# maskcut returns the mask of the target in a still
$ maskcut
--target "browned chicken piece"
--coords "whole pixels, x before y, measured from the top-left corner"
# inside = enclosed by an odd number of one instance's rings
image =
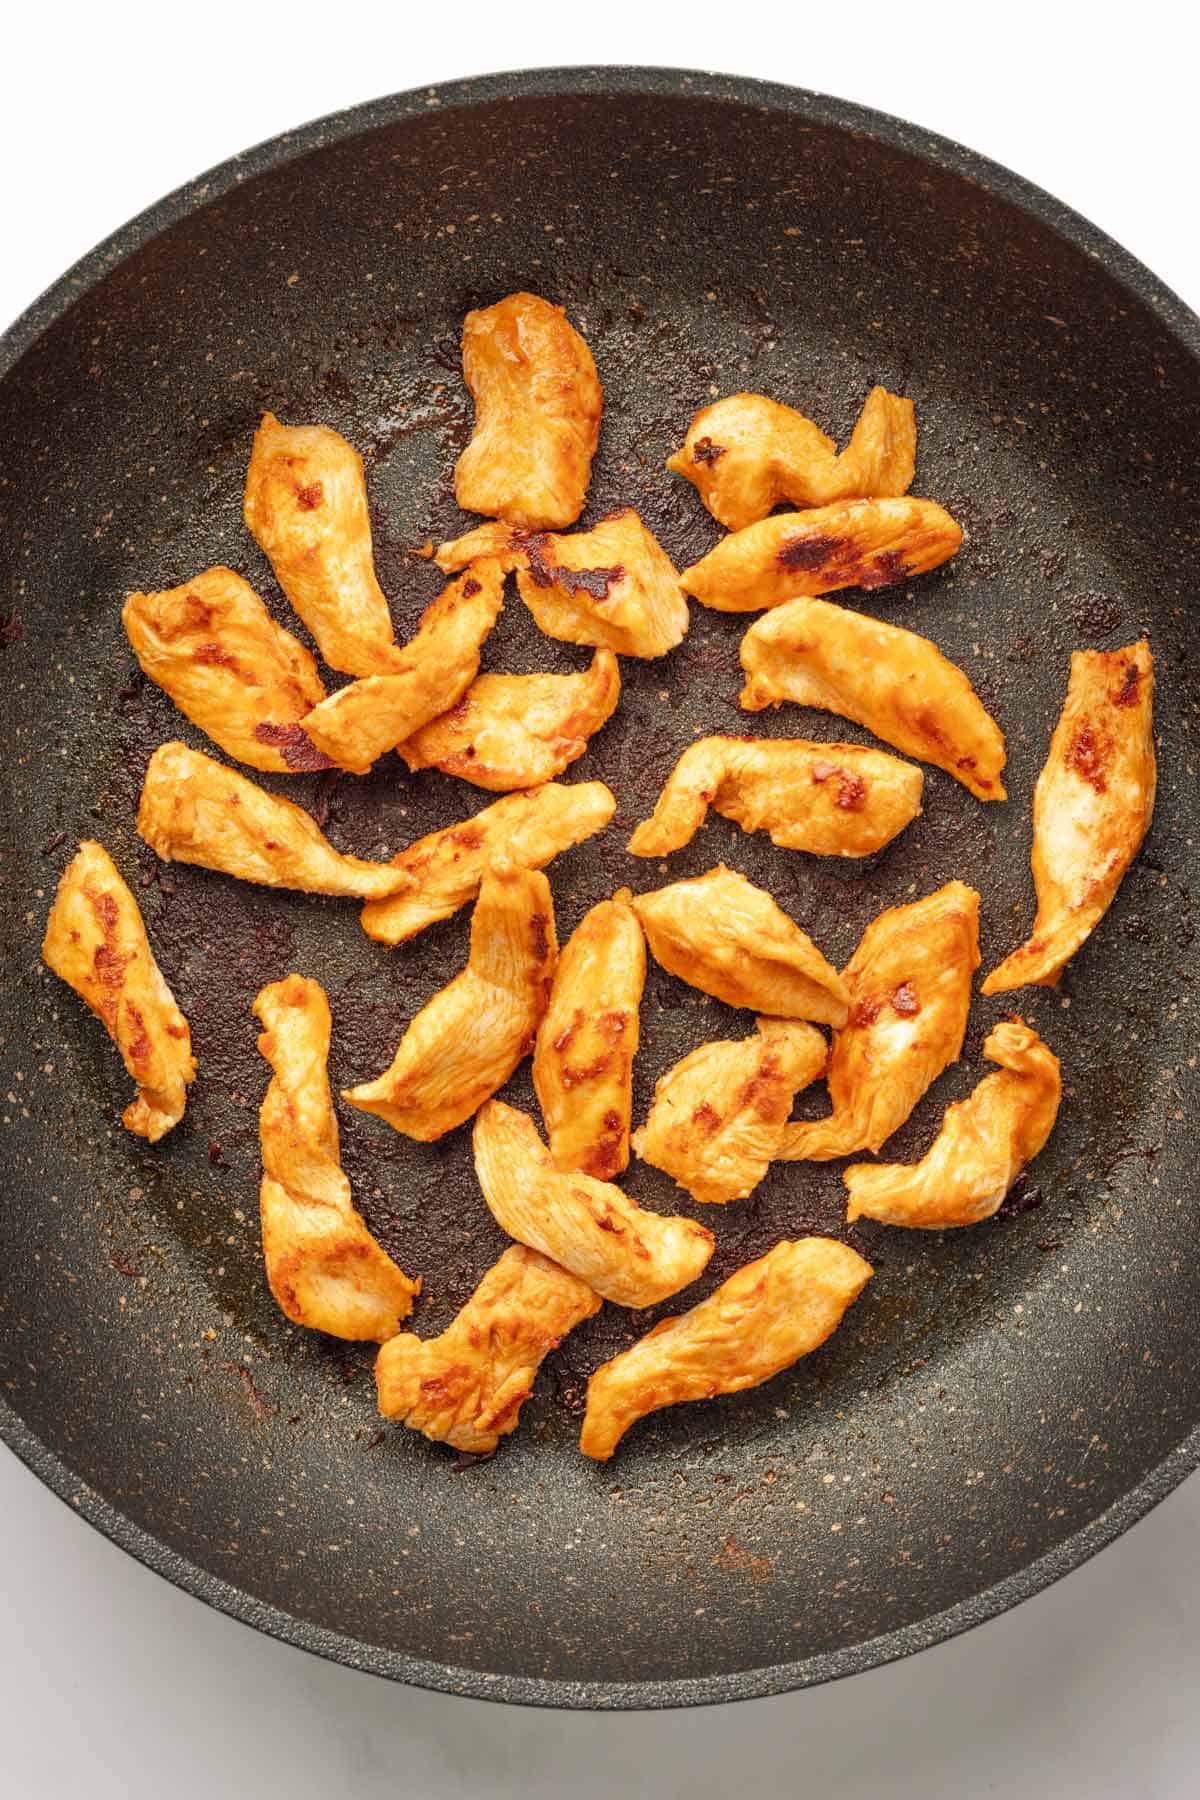
[[[981,800],[1004,800],[1007,795],[1001,778],[1006,758],[1004,738],[963,672],[923,636],[828,602],[800,598],[766,615],[746,631],[739,654],[748,679],[739,700],[744,710],[756,711],[785,700],[831,712],[862,725],[894,748],[947,771]]]
[[[558,1172],[530,1117],[494,1099],[481,1108],[473,1132],[475,1166],[486,1203],[501,1228],[519,1242],[541,1252],[585,1281],[595,1292],[617,1304],[638,1309],[654,1305],[694,1281],[710,1260],[714,1245],[712,1233],[689,1218],[646,1212],[614,1185],[579,1172]]]
[[[342,1092],[347,1103],[381,1118],[402,1134],[424,1142],[438,1139],[471,1117],[486,1099],[507,1081],[523,1057],[532,1051],[537,1029],[547,1006],[557,955],[553,906],[547,877],[503,860],[492,864],[483,878],[472,921],[469,959],[466,967],[413,1018],[388,1069],[376,1079]]]
[[[756,1035],[742,1040],[705,1043],[674,1065],[656,1084],[653,1104],[645,1124],[632,1138],[637,1156],[671,1175],[698,1203],[722,1204],[748,1196],[763,1178],[778,1153],[796,1093],[823,1075],[829,1051],[825,1038],[813,1027],[801,1021],[759,1018]]]
[[[895,1226],[934,1230],[971,1226],[995,1214],[1022,1169],[1042,1150],[1053,1128],[1061,1099],[1060,1063],[1039,1036],[1019,1019],[998,1023],[984,1043],[984,1055],[1002,1071],[983,1078],[968,1098],[947,1108],[939,1135],[924,1158],[915,1165],[857,1164],[844,1171],[848,1197],[848,1222],[865,1217]]]
[[[260,1191],[263,1252],[270,1288],[284,1314],[296,1323],[346,1339],[383,1342],[395,1335],[420,1289],[379,1246],[353,1204],[350,1184],[340,1165],[338,1128],[326,1076],[332,1021],[326,995],[318,983],[295,974],[261,989],[252,1008],[264,1027],[257,1046],[274,1071],[259,1114],[263,1173]]]
[[[870,591],[893,586],[939,566],[955,554],[962,540],[962,530],[944,508],[930,501],[907,497],[849,500],[805,512],[773,515],[724,538],[712,551],[680,576],[682,588],[712,610],[741,612],[772,608],[799,597],[816,596],[851,587]]]
[[[771,896],[739,874],[720,864],[704,875],[631,898],[655,959],[672,974],[728,1004],[776,1017],[805,1018],[837,1026],[846,1022],[849,995],[843,981],[806,934],[779,907]]]
[[[705,1300],[682,1315],[662,1321],[640,1341],[599,1368],[589,1381],[580,1448],[585,1456],[607,1461],[629,1428],[648,1414],[676,1404],[738,1392],[760,1385],[817,1348],[830,1337],[873,1273],[871,1266],[849,1246],[828,1238],[812,1237],[780,1242],[765,1256],[742,1267]]]
[[[1054,986],[1066,964],[1095,928],[1110,905],[1149,828],[1156,792],[1156,760],[1152,724],[1154,676],[1152,656],[1145,639],[1113,652],[1089,651],[1073,653],[1067,695],[1034,796],[1032,869],[1038,908],[1031,937],[986,977],[981,988],[986,995],[1031,985]]]
[[[533,1250],[513,1244],[485,1275],[466,1305],[440,1337],[424,1341],[407,1332],[391,1338],[380,1350],[374,1367],[380,1413],[466,1454],[487,1455],[496,1449],[501,1438],[516,1429],[520,1407],[530,1397],[541,1362],[575,1326],[598,1311],[602,1300],[583,1281]]]
[[[330,766],[301,729],[300,721],[326,698],[313,656],[274,620],[249,584],[227,567],[213,567],[173,590],[129,593],[122,612],[123,625],[143,671],[197,727],[236,760],[267,772],[309,771]]]
[[[162,860],[193,864],[263,885],[331,895],[377,898],[409,889],[412,879],[406,870],[362,860],[335,851],[305,809],[262,789],[241,774],[175,740],[158,747],[147,766],[137,819],[137,831]]]
[[[851,1006],[846,1025],[834,1033],[827,1077],[833,1112],[826,1118],[786,1127],[778,1155],[781,1160],[831,1160],[863,1150],[876,1151],[901,1126],[938,1076],[960,1056],[969,1013],[973,977],[980,960],[978,938],[979,894],[955,880],[921,900],[884,911],[868,927],[842,975]]]
[[[154,1144],[183,1118],[188,1089],[196,1073],[188,1023],[176,1003],[154,959],[138,905],[106,850],[93,840],[84,840],[62,875],[47,920],[41,956],[48,967],[67,983],[102,1021],[139,1092],[121,1116],[126,1129]]]
[[[400,667],[387,600],[375,575],[365,477],[361,457],[339,433],[320,425],[286,427],[268,411],[263,416],[253,443],[244,496],[244,521],[271,563],[284,594],[315,640],[323,658],[334,669],[356,676],[384,673]]]
[[[897,497],[907,493],[915,471],[916,427],[913,404],[876,385],[869,393],[846,450],[839,457],[834,442],[802,413],[759,394],[739,393],[719,400],[695,414],[682,447],[665,464],[694,485],[708,511],[729,531],[738,531],[766,517],[781,500],[800,508],[820,507],[851,497]]]
[[[561,308],[531,293],[517,292],[487,308],[467,313],[463,329],[463,373],[476,407],[474,436],[456,466],[455,493],[460,508],[536,530],[571,525],[583,510],[602,417],[603,397],[592,354]]]
[[[401,651],[402,666],[391,673],[364,677],[340,689],[307,715],[303,725],[308,737],[327,760],[353,773],[365,774],[377,758],[411,737],[421,727],[456,704],[478,674],[481,647],[503,608],[503,572],[497,564],[482,562],[448,586],[426,610],[412,640]]]
[[[747,832],[766,830],[778,847],[828,856],[866,856],[882,848],[920,814],[924,780],[921,770],[886,753],[853,744],[716,736],[698,740],[683,753],[664,787],[651,817],[636,827],[627,847],[634,856],[662,857],[687,844],[703,824],[709,806]]]
[[[433,767],[490,791],[509,792],[549,781],[585,752],[590,740],[616,709],[621,685],[617,659],[610,650],[596,650],[590,668],[573,674],[480,674],[454,708],[429,723],[398,749],[412,771]]]
[[[532,1070],[534,1086],[545,1124],[555,1167],[564,1171],[581,1170],[600,1179],[610,1179],[628,1167],[632,1095],[632,1069],[639,1042],[639,1011],[646,970],[644,938],[626,889],[610,900],[600,902],[585,915],[560,955],[548,1008],[539,1029]]]

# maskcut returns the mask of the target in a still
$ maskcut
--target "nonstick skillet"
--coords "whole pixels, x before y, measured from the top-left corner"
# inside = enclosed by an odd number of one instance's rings
[[[6,722],[0,1351],[3,1435],[49,1486],[120,1544],[187,1590],[272,1634],[376,1673],[477,1696],[572,1706],[659,1706],[771,1693],[855,1671],[946,1637],[1036,1591],[1110,1539],[1179,1481],[1200,1455],[1193,890],[1197,880],[1196,444],[1200,439],[1200,326],[1126,253],[1044,194],[965,150],[884,116],[792,89],[707,75],[603,69],[496,76],[377,102],[278,139],[171,196],[88,256],[0,340],[0,650]],[[245,463],[259,410],[335,425],[367,453],[379,570],[404,636],[439,585],[415,548],[461,529],[450,474],[471,425],[456,341],[463,312],[524,286],[563,302],[594,348],[608,403],[587,518],[633,504],[682,567],[719,535],[691,489],[661,467],[699,404],[742,387],[794,402],[843,441],[871,382],[914,397],[921,431],[917,491],[949,505],[969,534],[954,562],[904,589],[848,600],[929,635],[966,669],[1009,737],[1008,805],[986,807],[929,770],[924,816],[877,859],[841,865],[780,851],[716,818],[668,867],[682,877],[724,860],[769,888],[839,964],[878,910],[960,875],[982,890],[985,963],[1017,944],[1031,919],[1029,802],[1075,649],[1150,635],[1158,666],[1159,799],[1151,836],[1103,925],[1054,990],[976,1002],[965,1052],[888,1151],[920,1154],[947,1104],[977,1081],[985,1031],[1013,1000],[1062,1056],[1067,1095],[1056,1137],[994,1222],[945,1237],[842,1225],[840,1165],[778,1166],[751,1200],[707,1215],[719,1247],[696,1297],[783,1235],[843,1233],[875,1263],[877,1277],[828,1347],[759,1391],[651,1418],[600,1468],[574,1448],[588,1372],[654,1321],[608,1307],[550,1358],[517,1433],[490,1462],[457,1458],[376,1417],[369,1352],[290,1328],[270,1301],[257,1254],[257,1108],[267,1078],[249,1005],[257,987],[295,967],[322,980],[333,1001],[335,1086],[383,1068],[408,1017],[466,958],[465,912],[393,953],[367,942],[352,905],[260,890],[153,858],[132,823],[145,760],[165,737],[203,741],[138,672],[118,622],[121,597],[227,561],[288,615],[239,513]],[[45,911],[59,871],[83,835],[100,837],[137,890],[162,968],[191,1021],[201,1071],[184,1125],[154,1149],[119,1128],[129,1083],[99,1025],[38,962]],[[739,619],[694,609],[687,643],[666,662],[625,664],[621,708],[570,776],[608,780],[620,800],[614,827],[551,868],[561,936],[601,894],[664,879],[623,849],[676,757],[699,731],[864,736],[820,714],[737,712]],[[360,1205],[389,1252],[426,1280],[416,1328],[441,1330],[504,1244],[477,1194],[466,1130],[426,1147],[344,1112],[345,1161]],[[490,797],[386,758],[369,779],[278,778],[345,850],[380,856]],[[747,1023],[651,967],[634,1111],[642,1117],[656,1076],[689,1047]],[[541,638],[515,596],[487,650],[488,667],[579,667],[585,654]],[[627,1185],[647,1205],[676,1208],[668,1178],[635,1163]],[[531,1103],[526,1067],[509,1097]]]

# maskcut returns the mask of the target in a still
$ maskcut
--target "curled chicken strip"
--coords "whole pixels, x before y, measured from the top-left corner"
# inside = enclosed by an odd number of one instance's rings
[[[260,1191],[263,1252],[270,1288],[284,1314],[296,1323],[346,1339],[384,1342],[397,1332],[422,1284],[409,1278],[380,1247],[353,1205],[350,1184],[340,1165],[338,1129],[326,1074],[331,1032],[330,1010],[324,990],[314,981],[293,974],[260,990],[252,1008],[264,1027],[257,1046],[274,1071],[259,1114],[263,1172]]]
[[[669,458],[665,466],[693,483],[710,514],[732,532],[765,518],[780,500],[801,508],[820,507],[846,498],[899,496],[907,493],[915,471],[916,427],[913,403],[875,385],[869,393],[846,450],[839,456],[833,441],[802,413],[759,394],[739,393],[719,400],[695,413],[682,447]]]
[[[552,779],[586,751],[590,739],[616,710],[621,684],[617,661],[611,650],[596,650],[590,668],[573,674],[480,675],[454,707],[426,725],[398,749],[411,771],[432,767],[486,789],[504,792],[527,788]]]
[[[137,831],[162,860],[193,864],[263,885],[331,895],[377,898],[408,888],[412,879],[405,870],[337,853],[304,809],[257,786],[247,778],[176,740],[158,747],[147,766],[137,817]]]
[[[513,1244],[486,1273],[466,1305],[441,1335],[424,1341],[407,1332],[392,1337],[379,1352],[374,1368],[380,1413],[464,1453],[487,1455],[496,1449],[501,1438],[516,1429],[521,1405],[530,1397],[541,1362],[575,1326],[598,1311],[602,1300],[581,1280],[532,1249]]]
[[[421,1141],[437,1140],[472,1116],[482,1103],[508,1080],[522,1058],[531,1051],[549,996],[557,955],[551,890],[544,875],[500,860],[484,875],[472,921],[469,958],[466,967],[413,1018],[388,1069],[376,1079],[342,1092],[347,1103],[383,1119],[400,1133]]]
[[[248,583],[228,568],[213,567],[174,589],[127,595],[121,619],[143,672],[164,691],[184,715],[234,759],[266,772],[304,771],[330,766],[302,731],[300,721],[326,698],[313,656],[298,640],[276,623]]]
[[[1061,1098],[1060,1061],[1033,1030],[1016,1018],[996,1025],[984,1044],[984,1055],[1002,1071],[983,1078],[968,1098],[947,1108],[939,1135],[924,1158],[915,1165],[857,1164],[845,1170],[849,1222],[865,1216],[890,1225],[935,1230],[974,1225],[995,1213],[1022,1169],[1042,1150],[1053,1129]]]
[[[1031,937],[986,977],[981,990],[987,995],[1031,985],[1055,986],[1066,963],[1087,939],[1109,907],[1150,826],[1156,790],[1156,760],[1152,728],[1153,660],[1147,643],[1143,640],[1116,651],[1074,652],[1066,698],[1034,796],[1032,869],[1038,907]]]
[[[48,967],[74,990],[103,1022],[139,1092],[121,1116],[126,1129],[154,1144],[183,1118],[188,1088],[196,1072],[189,1027],[154,960],[139,907],[108,853],[94,840],[84,840],[62,875],[47,920],[41,956]]]
[[[614,1185],[579,1172],[565,1173],[557,1170],[530,1117],[494,1099],[479,1111],[473,1134],[475,1166],[486,1203],[500,1227],[519,1242],[548,1256],[586,1282],[595,1292],[617,1304],[638,1309],[653,1306],[696,1279],[710,1259],[715,1244],[712,1233],[689,1218],[647,1212]]]
[[[486,308],[467,313],[463,329],[463,373],[476,406],[475,433],[456,466],[455,493],[460,508],[535,529],[563,527],[573,523],[583,509],[603,411],[603,397],[592,354],[561,308],[527,292],[517,292]]]
[[[834,713],[862,725],[896,749],[945,770],[983,801],[1007,798],[1001,777],[1006,758],[1004,736],[981,702],[964,672],[923,636],[815,598],[793,600],[751,625],[741,642],[740,658],[747,677],[739,702],[749,712],[786,700]]]
[[[547,1010],[540,1026],[531,1069],[555,1167],[563,1171],[581,1170],[600,1179],[611,1179],[628,1166],[633,1062],[639,1043],[639,1010],[646,972],[645,946],[641,927],[625,890],[587,912],[561,953]]]
[[[682,588],[712,610],[738,613],[776,607],[800,596],[814,596],[852,587],[870,591],[892,586],[939,566],[953,556],[962,542],[962,530],[946,510],[932,501],[907,497],[847,500],[805,512],[772,515],[724,538],[712,551],[680,576]]]
[[[709,1399],[760,1385],[827,1341],[873,1274],[871,1266],[849,1246],[827,1238],[813,1237],[777,1243],[767,1255],[742,1267],[708,1297],[683,1315],[662,1321],[640,1341],[599,1368],[589,1381],[580,1448],[585,1456],[607,1461],[631,1426],[650,1413],[686,1401]]]
[[[824,1072],[828,1051],[826,1040],[814,1027],[799,1021],[759,1018],[755,1037],[704,1044],[676,1063],[656,1084],[653,1103],[645,1125],[632,1137],[633,1148],[641,1159],[669,1173],[697,1202],[719,1204],[747,1197],[763,1178],[779,1150],[795,1095]]]
[[[360,917],[364,932],[378,942],[395,946],[410,939],[430,925],[452,915],[476,896],[488,864],[502,854],[526,869],[540,869],[561,853],[605,828],[617,804],[611,790],[601,782],[569,784],[551,783],[505,796],[471,817],[415,841],[393,859],[393,867],[403,869],[411,879],[411,887],[383,900],[367,902]]]
[[[778,1154],[780,1160],[829,1160],[867,1149],[874,1152],[901,1126],[936,1078],[960,1056],[969,1013],[973,977],[980,960],[978,938],[979,894],[955,880],[919,901],[886,910],[871,922],[842,974],[851,1007],[845,1025],[834,1033],[827,1076],[833,1111],[827,1118],[787,1126]]]
[[[254,440],[244,494],[244,522],[271,563],[286,598],[312,634],[325,661],[333,668],[352,675],[380,674],[399,666],[387,600],[375,575],[364,470],[361,457],[339,433],[320,425],[287,427],[268,411],[263,416]]]
[[[651,817],[638,826],[627,844],[631,855],[658,858],[686,845],[701,827],[709,807],[740,825],[745,834],[765,829],[776,846],[820,855],[865,856],[889,843],[920,813],[924,779],[921,770],[881,751],[850,744],[718,736],[698,740],[683,753],[662,790]]]
[[[835,1025],[846,1022],[849,995],[843,981],[813,943],[766,892],[721,864],[706,874],[631,898],[655,959],[672,974],[728,1004],[777,1017],[804,1018]]]

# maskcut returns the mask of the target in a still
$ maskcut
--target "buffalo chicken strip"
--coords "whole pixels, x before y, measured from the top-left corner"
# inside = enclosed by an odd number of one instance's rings
[[[575,1326],[598,1311],[602,1300],[588,1285],[538,1252],[513,1244],[486,1273],[466,1305],[440,1337],[422,1340],[407,1332],[392,1337],[381,1349],[374,1364],[379,1410],[386,1417],[468,1454],[487,1455],[496,1449],[501,1438],[516,1429],[521,1405],[530,1397],[541,1362]]]
[[[338,1128],[326,1076],[332,1023],[326,994],[316,982],[294,974],[259,991],[253,1009],[264,1028],[257,1046],[274,1071],[259,1113],[263,1172],[260,1191],[263,1252],[270,1288],[283,1312],[296,1323],[347,1339],[383,1342],[396,1333],[420,1290],[378,1245],[353,1204],[350,1184],[340,1165]]]
[[[121,1116],[126,1129],[154,1144],[183,1118],[188,1090],[196,1072],[189,1027],[154,960],[139,907],[106,850],[93,840],[84,840],[63,873],[49,913],[42,948],[43,962],[78,994],[104,1024],[139,1092]]]
[[[1074,652],[1066,698],[1034,796],[1032,868],[1038,907],[1031,938],[988,975],[981,987],[986,995],[1031,985],[1052,986],[1107,911],[1150,826],[1156,790],[1156,761],[1152,724],[1154,674],[1149,645],[1143,640],[1116,651]]]
[[[1004,736],[981,702],[964,672],[923,636],[819,599],[796,599],[767,614],[745,633],[739,655],[747,679],[739,701],[745,711],[758,711],[784,700],[837,714],[863,726],[900,751],[947,771],[983,801],[1007,798],[1001,777],[1006,758]]]
[[[473,1132],[475,1167],[485,1201],[497,1222],[510,1236],[547,1256],[585,1281],[595,1292],[617,1304],[638,1309],[654,1305],[694,1281],[709,1261],[715,1244],[712,1233],[689,1218],[646,1212],[614,1185],[579,1172],[565,1173],[557,1170],[530,1117],[494,1099],[481,1108]]]
[[[830,1337],[873,1273],[871,1266],[849,1246],[827,1238],[813,1237],[777,1243],[767,1255],[746,1265],[684,1315],[662,1321],[640,1341],[599,1368],[589,1381],[580,1448],[585,1456],[607,1461],[631,1425],[651,1413],[685,1401],[708,1399],[758,1386],[816,1349]]]

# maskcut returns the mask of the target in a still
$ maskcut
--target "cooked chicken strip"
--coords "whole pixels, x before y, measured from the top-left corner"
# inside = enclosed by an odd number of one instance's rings
[[[168,694],[177,707],[231,757],[268,773],[319,769],[329,765],[300,728],[300,721],[326,698],[313,656],[293,636],[276,623],[248,583],[228,568],[213,567],[173,590],[129,593],[122,612],[123,625],[144,673]]]
[[[980,962],[978,939],[979,894],[956,880],[918,901],[886,910],[871,922],[842,974],[850,1002],[849,1019],[834,1035],[827,1078],[833,1109],[828,1117],[787,1127],[778,1155],[781,1160],[829,1160],[867,1149],[874,1152],[899,1128],[937,1077],[960,1056],[969,1013],[973,975]]]
[[[527,788],[552,779],[586,751],[590,739],[616,710],[621,685],[617,659],[610,650],[597,649],[589,669],[574,674],[479,675],[454,708],[430,722],[398,749],[411,770],[433,767],[488,790],[504,792]]]
[[[333,668],[353,675],[381,674],[400,667],[387,601],[375,575],[365,479],[361,456],[336,431],[319,425],[287,427],[267,411],[263,416],[253,443],[244,496],[244,521],[269,560],[286,598],[312,634],[325,661]]]
[[[969,1226],[994,1215],[1022,1169],[1042,1150],[1053,1128],[1061,1099],[1060,1062],[1033,1030],[1016,1019],[998,1023],[984,1043],[984,1055],[1002,1071],[984,1078],[968,1098],[947,1108],[939,1135],[923,1159],[915,1165],[856,1164],[845,1171],[849,1222],[864,1216],[890,1225],[932,1230]]]
[[[405,942],[433,923],[448,917],[475,898],[488,864],[500,854],[528,869],[540,869],[561,853],[605,828],[615,811],[616,801],[610,789],[599,781],[573,784],[550,783],[503,797],[469,818],[415,841],[393,859],[393,866],[406,870],[413,883],[408,890],[364,906],[360,922],[369,937],[391,946]]]
[[[669,1173],[697,1202],[721,1204],[748,1196],[763,1178],[779,1150],[795,1094],[823,1074],[829,1052],[825,1038],[813,1027],[801,1021],[759,1018],[756,1035],[742,1040],[705,1043],[675,1064],[656,1084],[653,1104],[645,1125],[632,1136],[633,1148],[641,1159]]]
[[[860,724],[897,749],[947,771],[983,801],[1007,798],[1001,775],[1006,759],[1004,737],[973,689],[965,673],[922,636],[832,603],[800,598],[767,614],[745,633],[739,654],[748,678],[739,700],[743,710],[758,711],[784,700],[837,714]]]
[[[664,787],[651,817],[638,826],[627,844],[631,855],[658,858],[686,845],[701,827],[709,807],[740,825],[744,833],[766,830],[776,846],[827,856],[866,856],[890,842],[920,813],[924,779],[921,770],[881,751],[850,744],[718,736],[700,739],[685,750]]]
[[[744,1266],[704,1301],[680,1316],[662,1321],[640,1341],[599,1368],[589,1382],[580,1450],[589,1457],[606,1461],[630,1427],[650,1413],[685,1401],[708,1399],[758,1386],[824,1344],[872,1276],[872,1267],[850,1247],[825,1237],[779,1242],[767,1255]]]
[[[483,562],[449,585],[426,610],[412,640],[400,651],[404,666],[391,673],[364,677],[339,690],[308,714],[303,723],[308,739],[332,762],[353,773],[366,773],[378,757],[412,736],[421,727],[456,704],[478,674],[481,647],[503,608],[503,572],[496,563]]]
[[[43,961],[99,1016],[139,1091],[121,1116],[126,1129],[154,1144],[182,1119],[188,1090],[196,1072],[188,1023],[176,1003],[154,959],[138,905],[106,850],[93,840],[84,840],[62,875],[48,916],[42,949]]]
[[[380,1413],[464,1453],[487,1455],[496,1449],[501,1438],[516,1429],[520,1407],[530,1397],[541,1362],[575,1326],[599,1310],[602,1300],[583,1281],[533,1250],[513,1244],[486,1273],[466,1305],[440,1337],[424,1341],[406,1332],[391,1338],[379,1351],[374,1368]]]
[[[728,1004],[777,1017],[797,1017],[840,1026],[848,1015],[848,992],[842,980],[812,942],[766,892],[721,864],[703,875],[631,898],[655,959],[671,973]]]
[[[1030,939],[988,975],[981,988],[987,995],[1031,985],[1054,986],[1066,964],[1095,928],[1110,905],[1149,828],[1156,792],[1156,761],[1152,725],[1154,676],[1152,656],[1145,639],[1113,652],[1074,652],[1066,698],[1034,796],[1032,869],[1038,908]]]
[[[535,529],[564,527],[573,523],[583,509],[603,411],[603,397],[591,351],[560,308],[531,293],[517,292],[487,308],[467,313],[463,329],[463,373],[476,405],[475,434],[456,465],[455,493],[460,508]]]
[[[551,890],[545,876],[501,859],[484,874],[472,921],[469,959],[466,967],[413,1018],[388,1069],[376,1079],[343,1092],[342,1098],[355,1107],[383,1118],[397,1131],[422,1142],[438,1139],[472,1116],[483,1102],[505,1083],[532,1046],[549,997],[557,953]]]
[[[797,597],[819,595],[851,587],[872,590],[889,587],[939,566],[955,554],[962,540],[961,528],[941,506],[923,499],[903,498],[849,500],[804,512],[773,515],[726,537],[707,555],[680,576],[682,589],[715,611],[742,612],[776,607]]]
[[[257,786],[247,778],[176,740],[158,747],[146,770],[137,819],[138,833],[162,860],[193,864],[267,886],[333,895],[379,898],[411,887],[408,871],[335,852],[306,810]]]
[[[579,1172],[565,1173],[557,1170],[530,1117],[494,1099],[481,1108],[473,1132],[475,1166],[486,1203],[501,1228],[518,1241],[542,1252],[587,1282],[594,1291],[617,1304],[638,1309],[654,1305],[695,1280],[709,1261],[715,1243],[712,1233],[689,1218],[646,1212],[614,1185]]]
[[[293,974],[260,990],[252,1008],[264,1027],[257,1046],[274,1071],[260,1110],[260,1134],[263,1171],[260,1193],[263,1250],[270,1289],[284,1313],[296,1323],[346,1339],[384,1342],[395,1334],[420,1289],[377,1244],[352,1202],[350,1184],[340,1165],[338,1129],[326,1075],[331,1029],[330,1011],[324,990],[314,981]]]
[[[555,1166],[562,1171],[581,1170],[600,1179],[610,1179],[628,1167],[633,1061],[639,1043],[639,1010],[646,971],[645,946],[640,925],[625,890],[587,912],[561,953],[547,1010],[539,1029],[531,1071]]]
[[[735,532],[766,517],[780,500],[801,508],[819,507],[847,498],[905,495],[915,474],[916,428],[913,404],[877,386],[870,391],[846,450],[839,456],[832,440],[805,416],[762,395],[742,392],[719,400],[695,413],[682,447],[665,464],[694,484],[708,511],[727,529]]]

